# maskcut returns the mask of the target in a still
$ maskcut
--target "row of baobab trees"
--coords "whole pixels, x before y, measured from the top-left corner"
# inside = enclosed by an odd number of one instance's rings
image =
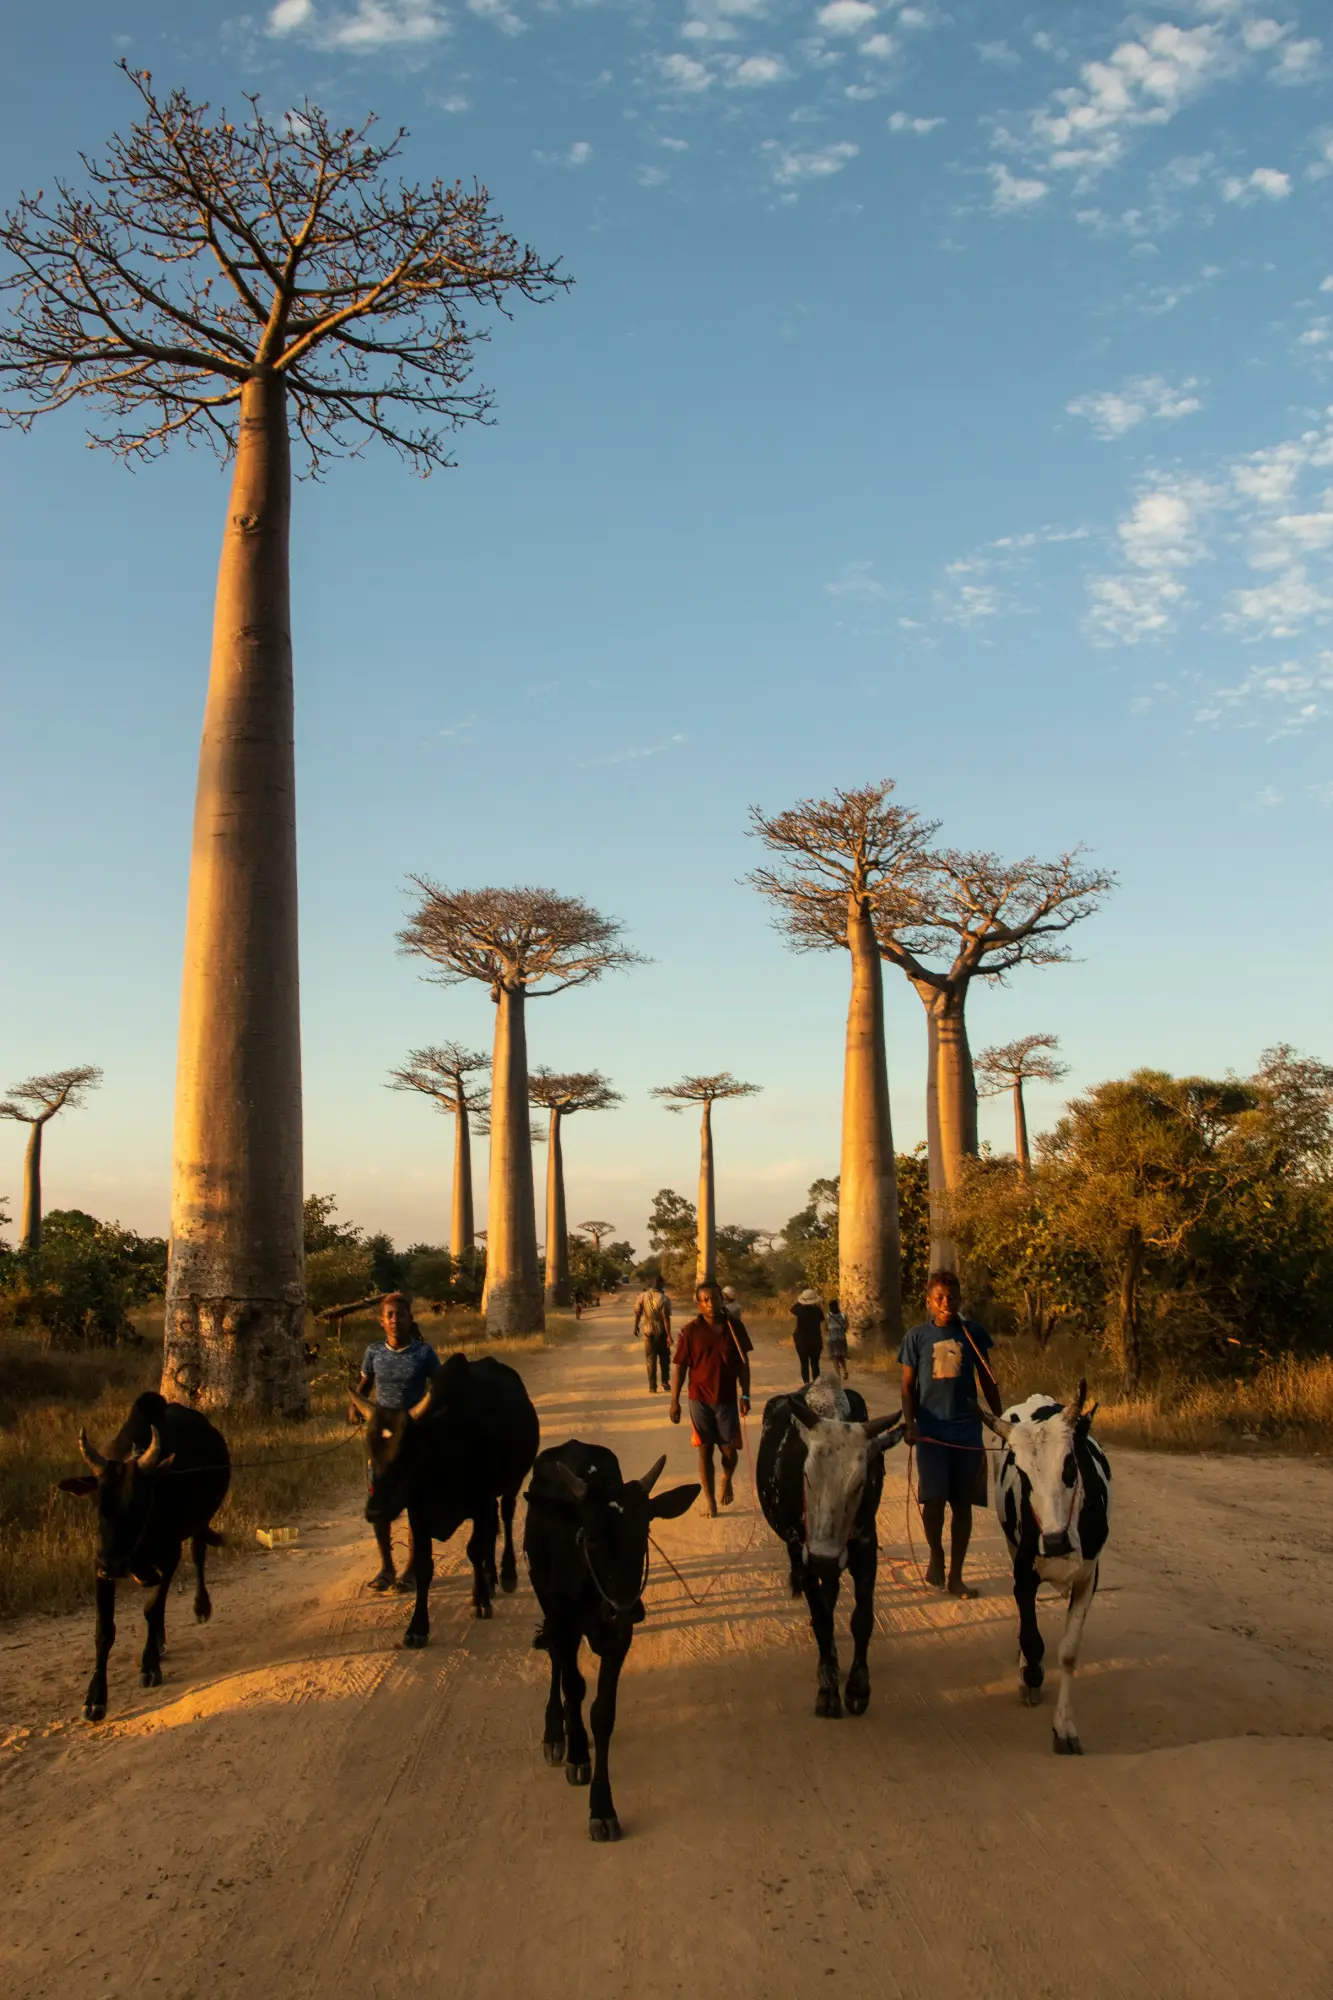
[[[105,414],[90,440],[135,463],[184,442],[209,442],[233,465],[222,540],[194,814],[178,1054],[163,1393],[205,1407],[243,1405],[298,1414],[306,1408],[293,675],[289,546],[294,448],[307,471],[383,442],[422,474],[451,464],[450,434],[489,416],[491,394],[472,377],[490,314],[556,298],[568,282],[559,265],[509,233],[484,187],[466,178],[408,184],[391,172],[407,135],[336,123],[308,101],[269,119],[255,97],[235,119],[122,65],[136,102],[127,132],[0,218],[0,285],[12,307],[0,330],[0,421],[20,429],[76,405]],[[863,1338],[892,1340],[900,1316],[894,1175],[880,985],[885,957],[911,977],[926,1005],[931,1045],[933,1171],[942,1187],[975,1142],[975,1092],[963,1018],[970,983],[1059,953],[1052,937],[1090,912],[1108,883],[1072,858],[1016,866],[930,849],[933,829],[874,786],[755,821],[775,860],[758,878],[798,947],[848,951],[852,969],[843,1129],[844,1294]],[[543,1310],[535,1269],[524,1010],[527,998],[559,992],[634,962],[615,926],[576,899],[525,891],[424,889],[407,938],[447,976],[486,980],[496,1000],[489,1233],[490,1312],[499,1327],[530,1326]]]

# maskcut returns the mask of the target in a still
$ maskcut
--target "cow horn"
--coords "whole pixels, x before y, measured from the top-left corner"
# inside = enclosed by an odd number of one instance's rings
[[[1087,1394],[1087,1385],[1086,1378],[1080,1378],[1077,1395],[1071,1415],[1071,1421],[1077,1421],[1082,1412]]]
[[[809,1409],[806,1404],[797,1397],[793,1396],[789,1405],[792,1414],[802,1427],[809,1430],[817,1427],[821,1420],[817,1414]]]
[[[581,1502],[586,1496],[588,1489],[587,1482],[562,1462],[556,1461],[556,1470],[565,1483],[574,1499]]]
[[[651,1494],[652,1490],[663,1470],[666,1462],[666,1457],[664,1453],[637,1482],[646,1495]]]
[[[418,1403],[409,1409],[409,1417],[414,1423],[422,1420],[429,1414],[432,1404],[432,1396],[429,1386],[425,1393]]]
[[[78,1440],[80,1453],[87,1465],[95,1472],[99,1473],[107,1466],[108,1460],[91,1444],[85,1429],[81,1429]]]
[[[161,1441],[156,1427],[150,1427],[150,1443],[137,1455],[136,1462],[137,1470],[145,1472],[152,1471],[156,1466],[161,1455]]]
[[[1012,1423],[996,1417],[986,1410],[980,1410],[979,1414],[984,1425],[995,1435],[1003,1441],[1007,1442],[1013,1427]]]
[[[349,1391],[349,1402],[362,1418],[368,1421],[372,1417],[375,1406],[369,1401],[353,1391]]]
[[[867,1438],[872,1439],[891,1429],[898,1424],[901,1418],[901,1410],[890,1415],[869,1419],[862,1427]]]

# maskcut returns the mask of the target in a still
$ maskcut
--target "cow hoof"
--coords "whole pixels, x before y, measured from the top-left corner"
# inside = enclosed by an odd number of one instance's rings
[[[568,1762],[566,1766],[566,1779],[569,1784],[575,1786],[585,1786],[591,1783],[591,1762]]]
[[[403,1647],[409,1650],[417,1650],[424,1649],[428,1643],[429,1634],[416,1632],[410,1629],[404,1634]]]
[[[197,1623],[203,1624],[210,1621],[212,1608],[211,1602],[201,1606],[195,1605],[194,1613]]]
[[[606,1818],[590,1818],[589,1825],[590,1838],[595,1842],[613,1842],[621,1839],[621,1828],[617,1817],[612,1815]]]
[[[1055,1754],[1066,1756],[1082,1756],[1083,1752],[1081,1742],[1078,1736],[1062,1737],[1053,1730],[1053,1746]]]
[[[821,1689],[816,1694],[815,1713],[817,1717],[828,1719],[839,1719],[842,1712],[842,1706],[838,1691]]]
[[[1042,1697],[1041,1685],[1031,1686],[1021,1682],[1019,1691],[1021,1704],[1030,1707],[1035,1707],[1040,1705]]]
[[[493,1614],[490,1602],[482,1604],[475,1604],[473,1608],[474,1619],[482,1620],[490,1620]]]
[[[557,1766],[564,1764],[566,1751],[564,1737],[560,1739],[548,1740],[543,1743],[543,1754],[548,1765]]]
[[[857,1716],[863,1715],[867,1710],[870,1696],[869,1689],[859,1689],[855,1690],[848,1688],[845,1695],[845,1704],[848,1715]]]
[[[157,1687],[162,1685],[163,1677],[160,1667],[142,1668],[140,1676],[140,1683],[143,1688]]]
[[[84,1705],[82,1715],[84,1720],[90,1722],[101,1722],[106,1716],[106,1702],[89,1702]]]
[[[503,1592],[507,1594],[513,1594],[517,1587],[517,1572],[501,1571],[500,1586]]]

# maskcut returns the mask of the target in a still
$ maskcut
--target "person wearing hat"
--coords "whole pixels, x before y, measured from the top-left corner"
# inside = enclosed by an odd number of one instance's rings
[[[723,1309],[728,1319],[734,1322],[743,1323],[742,1309],[734,1287],[727,1285],[722,1288]]]
[[[807,1385],[819,1377],[823,1343],[822,1330],[825,1317],[823,1307],[816,1292],[808,1288],[798,1295],[792,1307],[795,1322],[794,1344],[801,1368],[803,1384]]]

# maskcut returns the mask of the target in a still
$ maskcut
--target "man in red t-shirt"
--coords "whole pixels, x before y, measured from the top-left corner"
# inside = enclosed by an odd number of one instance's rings
[[[698,1447],[700,1473],[709,1517],[717,1516],[719,1499],[724,1508],[733,1502],[732,1482],[740,1447],[740,1416],[750,1408],[750,1352],[753,1346],[741,1319],[726,1312],[721,1290],[713,1280],[705,1279],[695,1289],[700,1314],[680,1329],[673,1358],[670,1421],[677,1425],[681,1419],[681,1391],[687,1377],[693,1442]],[[714,1448],[719,1449],[723,1475],[720,1495],[715,1496],[713,1460]]]

